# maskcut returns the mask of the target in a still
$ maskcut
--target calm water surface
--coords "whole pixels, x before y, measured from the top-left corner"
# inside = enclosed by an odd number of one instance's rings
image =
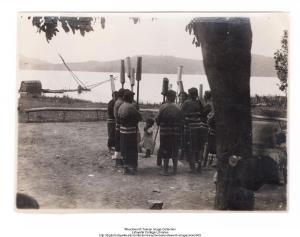
[[[68,71],[53,71],[31,70],[20,70],[18,73],[18,89],[21,81],[32,80],[40,80],[42,84],[43,89],[73,89],[78,87],[76,83]],[[162,79],[165,77],[169,78],[170,83],[175,91],[177,90],[177,74],[143,74],[140,84],[140,101],[144,102],[157,103],[161,102],[162,98],[161,94],[162,84]],[[251,77],[250,86],[251,84],[251,95],[285,95],[277,88],[278,78],[266,77]],[[84,92],[81,94],[76,94],[78,92],[64,93],[70,97],[93,101],[94,102],[108,102],[111,97],[111,87],[109,82],[95,88],[90,92]],[[75,71],[75,73],[86,85],[90,85],[102,81],[109,79],[109,75],[111,74],[117,77],[115,84],[116,89],[120,89],[121,85],[119,81],[119,73],[99,72],[87,72]],[[203,84],[204,91],[210,89],[205,75],[187,75],[183,74],[182,78],[185,90],[191,87],[195,87],[199,88],[199,84]],[[129,80],[126,78],[125,88],[130,88]],[[54,96],[54,94],[47,94],[50,96]],[[55,94],[61,96],[63,95]]]

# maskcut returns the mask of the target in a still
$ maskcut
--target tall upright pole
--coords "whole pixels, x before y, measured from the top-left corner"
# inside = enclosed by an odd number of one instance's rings
[[[120,77],[120,82],[122,86],[122,90],[124,88],[125,78],[125,65],[124,60],[121,60],[121,64]]]
[[[138,57],[137,60],[136,78],[137,82],[137,108],[139,108],[139,83],[141,79],[142,69],[142,57]]]
[[[177,89],[178,97],[182,92],[183,94],[184,90],[182,78],[182,74],[183,66],[179,66],[178,68],[177,75]],[[180,101],[177,101],[177,97],[176,99],[176,103],[180,103]]]
[[[161,93],[163,96],[163,103],[165,103],[165,97],[169,88],[169,79],[165,77],[166,78],[163,78],[162,92]]]
[[[133,92],[134,91],[135,79],[135,69],[133,68],[131,68],[130,80],[131,84],[131,91]]]
[[[110,77],[111,89],[112,93],[115,92],[115,87],[113,75],[110,75]]]
[[[199,97],[201,101],[203,98],[203,84],[200,84],[199,89]]]
[[[130,57],[126,57],[127,71],[127,76],[130,80],[131,76],[131,62]]]
[[[114,98],[115,99],[116,99],[114,94],[115,90],[115,87],[113,75],[110,75],[110,79],[111,87],[112,94]]]
[[[182,80],[182,76],[183,66],[179,66],[178,68],[177,75],[177,82],[179,93],[185,92],[184,91],[184,89]]]

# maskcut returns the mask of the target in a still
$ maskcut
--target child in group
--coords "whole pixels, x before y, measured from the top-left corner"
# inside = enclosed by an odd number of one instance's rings
[[[142,140],[140,144],[145,150],[145,154],[144,158],[149,158],[151,155],[153,148],[154,143],[153,140],[153,131],[154,119],[150,118],[149,117],[146,121],[146,124],[144,128],[144,132]]]

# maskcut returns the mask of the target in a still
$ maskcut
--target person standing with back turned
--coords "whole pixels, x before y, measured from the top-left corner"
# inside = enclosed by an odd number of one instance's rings
[[[116,121],[115,138],[115,153],[112,157],[112,159],[116,160],[116,167],[121,166],[122,164],[122,159],[120,151],[120,122],[118,116],[118,111],[120,107],[123,103],[124,102],[123,99],[124,89],[121,88],[118,92],[118,98],[116,101],[114,105],[114,116]]]
[[[123,158],[124,171],[124,175],[133,175],[137,172],[138,162],[138,143],[137,138],[138,124],[142,119],[140,112],[136,108],[136,106],[132,104],[133,100],[133,93],[129,90],[125,89],[123,99],[124,103],[120,107],[118,111],[118,116],[120,123],[120,142],[121,154]]]
[[[190,167],[192,173],[196,173],[196,171],[201,172],[201,166],[203,153],[204,145],[207,140],[207,136],[208,130],[207,125],[201,121],[201,115],[203,108],[201,101],[197,100],[198,92],[197,88],[190,88],[188,91],[189,95],[189,99],[184,102],[181,109],[184,117],[184,130],[185,138],[187,149],[187,155]],[[198,165],[196,169],[196,164]]]
[[[107,146],[110,152],[111,152],[114,147],[115,149],[115,132],[116,126],[114,112],[114,106],[115,102],[117,99],[117,93],[115,90],[112,94],[112,98],[109,102],[107,108],[107,127],[108,137]]]
[[[180,134],[182,119],[182,114],[180,108],[175,104],[176,92],[172,90],[168,90],[166,96],[166,103],[162,104],[159,110],[158,116],[156,120],[158,126],[160,126],[160,153],[163,160],[163,170],[160,174],[165,176],[169,175],[168,170],[169,163],[169,159],[172,159],[173,163],[173,174],[175,175],[177,172],[178,155],[178,151],[180,143]]]

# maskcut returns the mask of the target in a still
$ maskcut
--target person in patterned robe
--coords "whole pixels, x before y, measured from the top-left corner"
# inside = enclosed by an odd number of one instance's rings
[[[136,106],[132,104],[133,100],[133,93],[129,90],[125,89],[123,99],[124,103],[120,107],[118,111],[118,116],[120,124],[120,144],[121,154],[123,158],[124,174],[127,175],[132,175],[137,172],[138,164],[138,139],[137,141],[138,133],[138,124],[142,119],[141,113],[137,110]]]
[[[201,121],[201,115],[203,107],[201,103],[197,98],[198,96],[198,92],[197,88],[190,88],[188,91],[189,95],[189,99],[184,102],[181,109],[184,117],[184,137],[186,142],[187,150],[186,152],[190,166],[191,172],[196,173],[196,171],[201,172],[201,166],[203,154],[204,146],[207,141],[208,132],[208,128],[206,124]]]
[[[107,146],[110,152],[111,151],[115,148],[115,125],[116,127],[114,112],[114,105],[117,98],[117,92],[113,92],[112,97],[112,98],[109,102],[107,108],[107,127],[108,137]]]
[[[178,150],[180,146],[180,135],[182,120],[182,114],[180,108],[175,104],[176,92],[172,90],[168,90],[166,96],[166,102],[160,106],[158,115],[156,119],[157,126],[160,126],[160,154],[163,161],[163,170],[160,174],[165,176],[169,175],[168,169],[169,165],[169,159],[172,159],[173,163],[173,172],[174,176],[177,172],[178,156]]]
[[[122,159],[120,151],[120,122],[118,116],[118,111],[120,107],[123,104],[124,100],[123,102],[124,89],[121,88],[118,92],[118,97],[114,105],[114,115],[116,123],[115,130],[115,153],[112,157],[112,159],[116,160],[116,166],[122,166]]]

